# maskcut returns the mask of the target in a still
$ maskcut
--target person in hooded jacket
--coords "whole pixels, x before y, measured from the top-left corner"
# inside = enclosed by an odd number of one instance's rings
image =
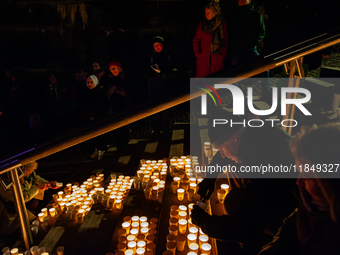
[[[87,79],[86,84],[88,89],[87,92],[82,100],[82,109],[83,115],[88,121],[88,119],[93,120],[107,116],[111,114],[111,108],[109,102],[109,98],[107,93],[106,90],[100,87],[98,78],[94,75],[90,75]]]

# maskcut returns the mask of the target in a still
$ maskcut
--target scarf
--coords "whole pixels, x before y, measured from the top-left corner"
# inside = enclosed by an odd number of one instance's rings
[[[207,20],[205,17],[202,21],[202,31],[208,34],[212,33],[211,50],[211,54],[221,54],[221,47],[225,47],[223,28],[222,21],[222,17],[221,15],[217,15],[211,20]]]

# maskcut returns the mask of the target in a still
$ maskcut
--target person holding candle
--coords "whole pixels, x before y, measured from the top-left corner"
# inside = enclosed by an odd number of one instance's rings
[[[38,205],[38,200],[43,200],[44,191],[50,188],[54,189],[58,189],[57,182],[53,181],[50,182],[40,176],[36,174],[35,170],[39,167],[37,162],[32,162],[22,166],[22,170],[24,174],[24,177],[20,179],[21,183],[21,187],[26,204],[27,210],[34,210]]]
[[[334,174],[330,172],[323,174],[317,169],[301,173],[297,181],[297,186],[294,192],[299,201],[299,206],[288,218],[284,220],[284,223],[270,243],[266,245],[260,253],[262,255],[285,254],[340,254],[340,233],[339,224],[340,214],[339,210],[340,206],[340,180],[337,178],[327,178]],[[327,166],[339,164],[338,150],[333,150],[340,144],[340,123],[330,123],[319,126],[314,125],[310,128],[305,127],[292,139],[291,148],[297,166],[303,165],[311,169],[318,164]]]
[[[238,247],[240,253],[242,253],[242,249],[254,253],[259,252],[268,239],[272,238],[280,226],[283,219],[289,215],[296,206],[296,202],[291,191],[294,186],[294,179],[266,179],[247,173],[227,173],[226,177],[230,190],[224,201],[224,205],[227,215],[217,216],[211,216],[198,206],[194,205],[191,215],[193,223],[201,228],[204,233],[211,237],[228,241]],[[276,127],[267,126],[259,127],[244,127],[241,125],[220,125],[213,126],[213,119],[231,119],[236,123],[242,123],[241,118],[223,110],[216,109],[210,114],[208,122],[208,132],[213,147],[219,149],[222,158],[230,158],[241,166],[239,167],[266,165],[271,164],[272,166],[293,164],[293,159],[289,147],[290,136],[288,134]]]

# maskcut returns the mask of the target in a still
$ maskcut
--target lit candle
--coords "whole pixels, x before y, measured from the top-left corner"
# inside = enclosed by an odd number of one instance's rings
[[[197,185],[196,183],[190,183],[190,188],[194,190],[194,193],[196,193]]]
[[[190,245],[192,243],[196,243],[197,237],[195,234],[188,234],[187,237],[188,241],[188,245]]]
[[[149,233],[149,229],[147,228],[141,228],[140,233],[141,231],[141,234],[147,235]]]
[[[187,212],[185,211],[187,211],[187,207],[185,205],[181,205],[177,208],[181,211]]]
[[[143,223],[141,222],[146,222],[147,221],[147,217],[145,216],[141,216],[139,219],[140,222]]]
[[[130,233],[131,234],[136,236],[137,234],[138,236],[139,230],[140,229],[133,228],[131,228]]]
[[[145,248],[146,244],[146,242],[144,241],[138,241],[137,246],[139,248]]]
[[[130,249],[134,251],[135,254],[136,248],[136,242],[134,241],[130,241],[132,242],[128,242],[127,247],[128,245],[128,249]]]
[[[56,212],[55,213],[55,208],[50,208],[49,211],[50,216],[53,217],[54,217],[54,216]]]
[[[187,217],[187,213],[185,211],[181,211],[178,213],[179,219],[186,219]]]
[[[44,213],[44,216],[47,217],[48,216],[47,209],[48,208],[44,208],[40,210],[42,211],[40,212]]]
[[[117,200],[115,201],[116,209],[119,210],[122,208],[122,201],[121,200]]]
[[[139,216],[133,216],[131,219],[132,222],[139,222]]]
[[[38,216],[39,221],[42,222],[43,222],[43,218],[45,217],[44,213],[39,213]]]
[[[143,222],[140,224],[142,228],[148,228],[149,227],[149,223],[147,222]]]
[[[139,248],[136,250],[136,254],[138,255],[142,255],[145,254],[145,248]]]
[[[139,229],[139,222],[132,222],[131,225],[132,228],[140,230]]]
[[[125,229],[127,234],[129,234],[130,228],[130,223],[128,222],[123,222],[122,224],[122,228]]]
[[[128,242],[135,241],[136,240],[136,236],[131,234],[132,235],[128,235],[126,238],[126,239]]]
[[[59,198],[62,198],[64,193],[63,191],[60,191],[56,194],[58,194]]]
[[[185,190],[180,188],[181,189],[177,189],[177,197],[179,201],[183,201],[184,197],[184,194]]]
[[[190,227],[189,229],[189,233],[194,234],[197,236],[198,232],[198,228],[196,227]]]
[[[217,192],[217,198],[219,203],[223,203],[226,195],[227,191],[223,189],[218,189]]]
[[[209,243],[203,243],[201,246],[201,250],[202,254],[205,253],[203,254],[207,254],[209,255],[212,247],[211,246]]]
[[[13,255],[18,255],[19,249],[17,248],[12,248],[14,249],[10,250],[10,254]],[[5,252],[5,254],[6,254],[6,253]]]
[[[190,251],[193,252],[195,252],[197,255],[199,247],[197,243],[190,243],[188,246]]]
[[[185,234],[186,233],[187,225],[187,220],[183,219],[182,219],[178,221],[179,225],[179,231],[181,234]]]
[[[206,235],[200,235],[199,238],[199,244],[201,248],[202,246],[202,244],[207,243],[209,239],[210,238]]]

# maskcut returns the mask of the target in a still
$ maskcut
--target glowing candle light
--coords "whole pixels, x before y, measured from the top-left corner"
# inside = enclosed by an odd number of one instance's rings
[[[133,216],[131,219],[132,222],[139,222],[139,216]]]
[[[136,240],[136,236],[131,234],[132,235],[128,235],[126,238],[126,239],[128,242],[135,241]]]
[[[179,231],[181,234],[185,234],[186,233],[187,225],[187,220],[182,219],[178,221],[179,225]]]
[[[130,230],[130,223],[128,222],[123,222],[122,224],[122,228],[125,229],[127,234],[129,234]]]
[[[136,236],[137,234],[138,236],[139,230],[140,229],[133,228],[131,228],[130,233],[131,234]]]
[[[177,197],[179,201],[183,201],[184,197],[185,190],[180,188],[181,189],[177,189]]]
[[[45,217],[44,213],[39,213],[38,216],[39,221],[42,222],[43,222],[43,218]]]
[[[149,229],[147,228],[141,228],[140,233],[141,231],[141,234],[147,235],[149,233]]]
[[[202,246],[202,244],[207,243],[209,239],[207,235],[200,235],[199,238],[199,244],[201,248]]]
[[[188,241],[188,245],[190,245],[192,243],[196,243],[197,237],[195,234],[188,234],[187,237]]]
[[[146,242],[144,241],[138,241],[137,246],[139,248],[145,248],[146,244]]]
[[[128,249],[130,249],[134,251],[135,253],[136,249],[136,245],[137,245],[135,241],[130,241],[132,242],[128,242],[127,247],[128,245]]]
[[[122,209],[122,201],[118,199],[118,200],[115,201],[116,209],[118,210]]]
[[[141,216],[139,219],[140,222],[143,223],[141,222],[146,222],[147,221],[147,217],[145,216]]]
[[[187,213],[185,211],[181,211],[178,213],[179,219],[186,219],[187,217]]]
[[[209,255],[212,247],[211,246],[209,243],[203,243],[201,246],[201,250],[202,254],[205,253],[203,254],[207,254]]]
[[[56,213],[55,208],[50,208],[49,211],[50,216],[53,217],[54,217]]]
[[[149,223],[147,222],[143,222],[140,224],[142,228],[148,228],[149,227]]]
[[[137,255],[141,255],[145,254],[145,248],[137,248],[136,253]]]
[[[197,243],[190,243],[188,246],[190,251],[193,252],[195,252],[197,255],[199,248],[199,247]]]
[[[198,232],[198,228],[196,227],[190,227],[189,229],[189,233],[194,234],[197,236]]]

